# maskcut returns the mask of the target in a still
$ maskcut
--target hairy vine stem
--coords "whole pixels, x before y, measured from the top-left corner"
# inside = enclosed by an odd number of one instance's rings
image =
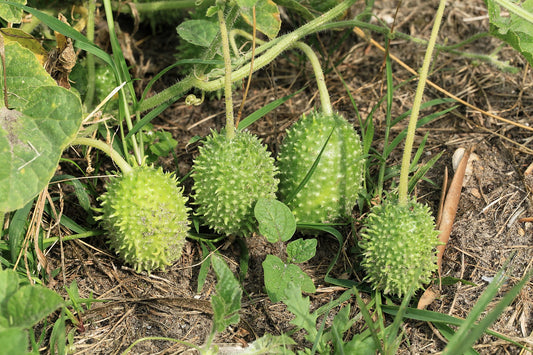
[[[316,28],[322,26],[340,15],[350,7],[357,0],[346,0],[327,12],[292,32],[278,38],[270,43],[265,44],[267,50],[259,57],[255,58],[253,69],[254,72],[262,68],[271,62],[284,51],[289,48],[297,41],[309,34],[316,32]],[[214,91],[223,87],[225,79],[223,77],[210,81],[205,81],[190,74],[186,79],[192,78],[188,80],[184,80],[141,102],[137,109],[140,111],[146,111],[168,101],[174,100],[193,87],[206,91]],[[232,83],[249,75],[251,66],[249,62],[246,65],[234,71],[231,76]],[[261,53],[260,47],[256,51],[256,53]]]

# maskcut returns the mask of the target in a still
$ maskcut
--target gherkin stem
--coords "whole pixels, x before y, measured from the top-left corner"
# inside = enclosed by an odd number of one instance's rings
[[[322,112],[326,115],[332,115],[333,113],[332,107],[328,90],[326,85],[326,81],[318,57],[311,47],[304,43],[299,41],[294,43],[294,47],[300,49],[307,57],[312,65],[316,80],[318,89],[319,91],[322,108]]]
[[[124,174],[130,173],[133,169],[126,161],[117,151],[113,149],[111,145],[96,139],[84,137],[79,137],[74,139],[71,143],[71,145],[81,145],[90,146],[98,149],[104,152],[111,158]]]
[[[232,69],[231,58],[229,41],[228,37],[228,33],[223,10],[219,9],[217,12],[218,16],[224,61],[225,73],[224,91],[226,111],[226,136],[230,141],[235,135],[235,130],[234,115],[232,95],[232,77],[231,79]]]
[[[317,82],[323,114],[332,115],[333,113],[331,102],[325,79],[321,65],[317,55],[310,46],[300,41],[296,41],[286,49],[295,48],[300,49],[306,56],[309,60],[312,66]],[[232,46],[237,54],[238,52],[236,46],[234,37],[237,35],[253,40],[253,35],[250,34],[242,30],[236,29],[231,31],[230,36]],[[261,45],[265,43],[263,40],[255,39],[257,43]]]
[[[262,68],[271,62],[284,51],[300,39],[312,33],[316,32],[316,29],[327,23],[343,13],[352,5],[357,1],[355,0],[345,0],[327,12],[295,30],[268,43],[262,48],[257,48],[255,54],[265,53],[255,59],[253,69],[254,72]],[[220,79],[215,79],[207,82],[197,78],[191,74],[183,80],[153,96],[142,101],[139,105],[138,110],[142,112],[155,107],[165,102],[175,100],[192,87],[207,91],[215,91],[223,86]],[[242,67],[233,72],[232,77],[233,82],[239,80],[249,75],[250,71],[250,63],[243,62]],[[244,59],[249,61],[249,55],[246,55]]]
[[[440,0],[438,9],[435,15],[435,19],[431,34],[420,73],[408,126],[401,166],[399,186],[399,204],[403,205],[407,205],[408,201],[408,190],[409,170],[413,145],[417,122],[419,114],[426,82],[433,53],[445,6],[445,0]]]

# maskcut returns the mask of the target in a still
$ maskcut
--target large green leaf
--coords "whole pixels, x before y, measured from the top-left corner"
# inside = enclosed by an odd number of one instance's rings
[[[216,287],[216,293],[212,297],[211,302],[214,315],[214,327],[219,333],[226,329],[229,325],[238,323],[240,318],[238,311],[241,309],[241,304],[242,290],[237,280],[225,262],[217,256],[213,255],[210,259],[218,280]]]
[[[16,23],[20,23],[22,18],[23,12],[21,9],[14,8],[13,6],[3,4],[1,5],[0,6],[0,17],[6,21]],[[26,5],[26,0],[13,0],[13,2],[18,3],[24,5]]]
[[[21,328],[8,328],[10,329],[0,330],[0,346],[3,354],[18,355],[25,355],[29,353],[27,351],[28,347],[28,338],[27,331]]]
[[[81,101],[76,94],[56,85],[54,81],[43,68],[30,50],[23,48],[19,43],[7,43],[5,47],[6,61],[6,81],[8,96],[8,107],[0,107],[0,211],[7,212],[21,208],[47,185],[56,170],[62,152],[76,135],[82,120]]]
[[[4,270],[0,270],[0,316],[7,316],[7,303],[9,299],[18,289],[18,283],[19,283],[17,274],[15,271],[8,269]],[[0,329],[2,325],[2,321],[0,321]]]
[[[260,198],[257,202],[254,208],[254,214],[259,224],[258,228],[260,232],[269,242],[274,243],[291,239],[296,229],[296,223],[295,218],[290,209],[286,205],[279,201],[274,199]]]
[[[9,315],[11,325],[15,327],[29,328],[32,327],[45,317],[63,305],[63,300],[61,296],[55,292],[49,289],[39,285],[27,285],[20,288],[9,300],[7,304],[7,314]]]
[[[505,0],[485,0],[488,10],[490,25],[490,34],[505,41],[525,57],[532,66],[533,64],[533,0],[526,0],[519,4]],[[503,16],[501,7],[503,7],[510,13]]]
[[[206,20],[198,19],[200,20],[187,20],[182,22],[176,29],[179,36],[193,45],[205,47],[209,47],[211,43],[217,35],[219,28],[218,23],[214,21]]]
[[[296,265],[289,263],[285,263],[280,259],[273,255],[267,255],[262,264],[264,272],[264,281],[266,290],[269,297],[273,303],[285,300],[285,292],[290,285],[296,286],[304,292],[313,293],[317,290],[316,289],[311,278]]]

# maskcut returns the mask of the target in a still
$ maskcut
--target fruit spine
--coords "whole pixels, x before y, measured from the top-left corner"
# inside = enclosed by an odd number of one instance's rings
[[[407,204],[399,204],[397,198],[389,197],[383,201],[381,205],[374,206],[365,221],[365,226],[360,244],[363,254],[362,265],[367,274],[366,278],[372,284],[375,289],[400,296],[407,294],[412,289],[417,290],[430,281],[430,277],[436,269],[436,249],[439,232],[434,229],[434,223],[428,206],[418,203],[414,200],[409,200]]]
[[[311,177],[299,192],[288,203],[298,222],[309,223],[316,223],[335,222],[350,216],[362,186],[364,167],[364,161],[360,139],[350,123],[341,116],[335,113],[330,115],[314,111],[307,115],[303,115],[288,131],[280,150],[278,164],[280,172],[280,196],[284,201],[298,188],[319,155],[322,148],[327,141],[319,162]]]
[[[111,246],[125,262],[133,266],[137,272],[144,271],[149,272],[156,269],[163,269],[180,258],[189,228],[187,200],[173,175],[149,166],[134,167],[132,171],[111,180],[106,187],[107,191],[100,197],[102,214],[99,218],[104,228],[108,231]]]
[[[273,159],[270,154],[261,143],[258,138],[246,131],[238,131],[232,139],[223,134],[213,131],[211,135],[207,137],[203,146],[199,148],[200,153],[194,162],[193,173],[195,202],[198,206],[197,212],[209,227],[220,233],[236,236],[247,236],[256,230],[256,222],[253,212],[254,205],[260,197],[275,198],[278,182],[275,176],[277,172]]]

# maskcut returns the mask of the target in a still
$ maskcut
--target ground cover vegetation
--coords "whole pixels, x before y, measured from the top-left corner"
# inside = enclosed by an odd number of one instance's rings
[[[461,94],[453,95],[429,79],[450,73],[439,57],[465,60],[467,71],[486,66],[499,75],[529,78],[532,57],[533,3],[487,0],[476,5],[486,16],[488,31],[470,34],[453,45],[446,42],[452,15],[464,10],[460,5],[439,0],[428,5],[409,1],[431,19],[412,24],[425,27],[424,40],[403,31],[405,2],[263,0],[71,1],[0,1],[0,76],[0,214],[3,220],[0,243],[0,346],[11,354],[43,353],[78,353],[325,354],[466,353],[523,352],[532,351],[532,171],[529,115],[522,102],[530,99],[523,84],[518,96],[511,119],[480,109]],[[376,82],[372,100],[361,101],[362,91],[352,87],[364,70],[352,71],[349,78],[341,69],[352,56],[346,45],[367,50],[381,49],[368,70]],[[451,114],[488,135],[466,140],[453,156],[454,173],[449,184],[445,172],[448,138],[440,134]],[[479,164],[492,137],[508,146],[524,186],[493,195],[513,173],[506,168]],[[465,204],[476,205],[475,197],[487,204],[475,218],[484,227],[475,239],[508,237],[497,251],[486,241],[479,248],[493,253],[477,257],[464,245],[477,246],[476,240],[458,244],[449,236],[478,230]],[[409,52],[415,71],[392,54],[397,39],[419,50]],[[502,226],[495,229],[479,218],[495,206],[501,206]],[[476,53],[462,48],[484,40],[496,41],[498,48],[492,53]],[[503,61],[504,49],[521,60],[522,68]],[[275,68],[281,63],[288,68],[288,85]],[[476,122],[465,116],[465,107],[479,115]],[[411,70],[408,76],[397,74],[398,64]],[[272,91],[259,83],[265,82],[285,89]],[[290,106],[290,120],[277,121]],[[466,132],[459,124],[452,133],[459,136]],[[494,329],[505,323],[515,331]],[[493,103],[480,85],[489,106]],[[463,312],[452,312],[456,302]]]

